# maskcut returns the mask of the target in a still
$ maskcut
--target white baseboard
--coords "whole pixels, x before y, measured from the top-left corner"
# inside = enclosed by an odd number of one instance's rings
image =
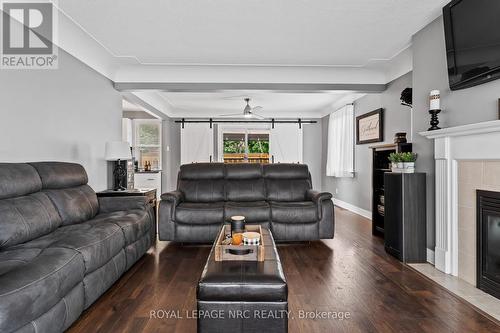
[[[334,198],[332,198],[334,204],[340,207],[350,211],[366,218],[370,220],[372,219],[372,215],[371,211],[367,210],[361,208],[341,200]]]
[[[435,252],[432,250],[427,248],[426,251],[427,249],[427,262],[431,263],[433,266],[435,263]]]

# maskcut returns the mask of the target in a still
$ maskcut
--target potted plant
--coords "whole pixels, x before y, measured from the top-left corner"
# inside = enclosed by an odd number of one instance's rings
[[[403,166],[404,172],[410,173],[414,173],[415,171],[415,162],[417,158],[417,153],[406,152],[405,153],[401,153],[401,159],[403,163]]]
[[[399,153],[391,153],[388,158],[391,163],[391,169],[394,173],[399,168],[402,168],[402,164],[400,167],[399,164],[402,163],[401,156],[401,154]]]

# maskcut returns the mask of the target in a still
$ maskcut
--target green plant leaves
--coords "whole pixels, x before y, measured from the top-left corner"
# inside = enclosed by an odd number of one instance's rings
[[[388,158],[391,163],[401,163],[399,162],[407,163],[411,163],[416,161],[417,159],[417,155],[416,153],[408,152],[403,152],[401,153],[391,153]]]

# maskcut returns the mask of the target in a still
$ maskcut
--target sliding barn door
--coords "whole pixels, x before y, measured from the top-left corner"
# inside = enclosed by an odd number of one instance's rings
[[[303,163],[303,146],[302,129],[296,124],[281,124],[277,123],[270,133],[270,146],[271,162],[276,163]]]
[[[201,162],[212,162],[214,153],[214,135],[213,128],[210,128],[209,124],[205,123],[186,123],[184,129],[181,128],[181,164]]]

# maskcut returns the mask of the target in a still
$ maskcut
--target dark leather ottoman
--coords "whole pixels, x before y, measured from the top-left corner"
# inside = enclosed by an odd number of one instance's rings
[[[213,247],[197,287],[198,327],[198,332],[246,332],[287,332],[288,326],[288,319],[287,284],[283,272],[280,260],[271,234],[268,229],[263,228],[265,249],[265,261],[261,262],[243,261],[229,261],[215,262]]]

